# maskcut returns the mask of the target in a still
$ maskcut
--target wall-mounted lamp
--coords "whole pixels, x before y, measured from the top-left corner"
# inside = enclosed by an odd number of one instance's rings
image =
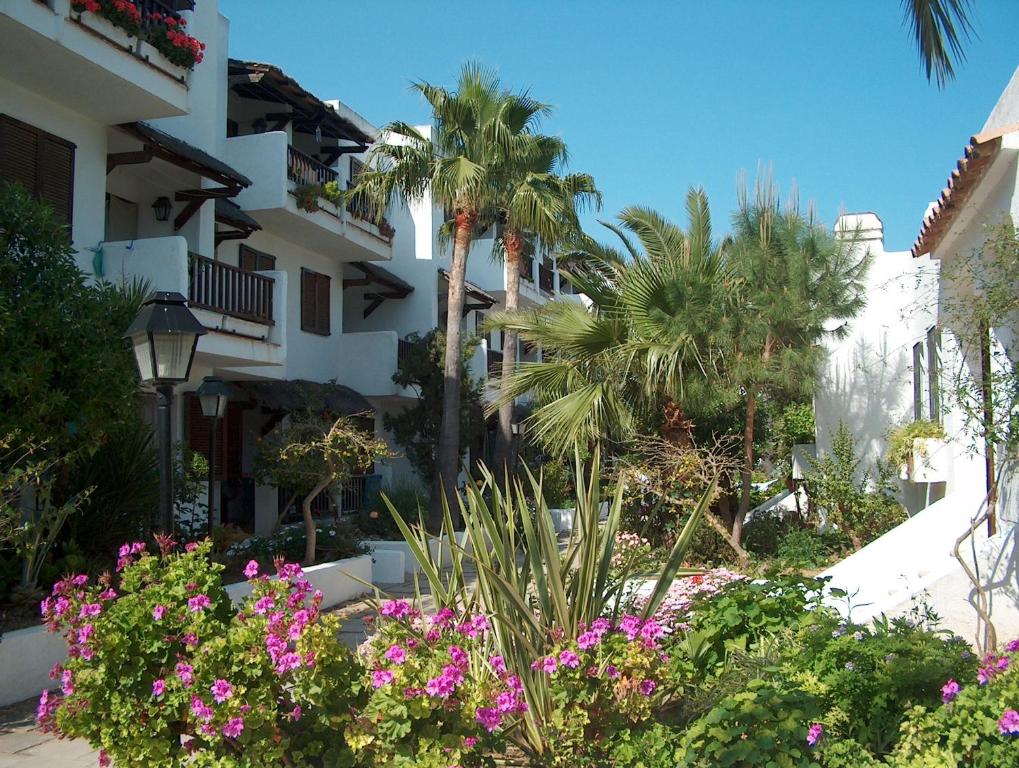
[[[160,222],[166,222],[168,219],[172,209],[172,204],[168,197],[164,196],[160,196],[153,202],[152,206],[156,220]]]

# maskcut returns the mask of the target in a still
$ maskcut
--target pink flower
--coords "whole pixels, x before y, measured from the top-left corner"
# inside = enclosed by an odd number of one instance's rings
[[[100,768],[109,768],[111,765],[111,760],[108,754],[105,750],[100,750],[98,757],[98,764]]]
[[[439,676],[431,679],[426,683],[425,690],[431,696],[444,698],[448,696],[453,692],[455,687],[451,679],[444,675]]]
[[[193,668],[187,664],[182,662],[177,664],[175,670],[178,677],[181,681],[185,689],[189,688],[193,683]]]
[[[181,636],[181,640],[187,648],[192,648],[196,647],[199,643],[198,639],[196,634],[192,633],[186,633]]]
[[[160,604],[155,605],[152,613],[154,621],[160,621],[165,615],[166,611],[166,607]]]
[[[398,619],[407,616],[410,612],[410,606],[405,600],[394,600],[383,603],[380,610],[380,615]]]
[[[77,641],[79,644],[83,644],[87,643],[94,633],[94,626],[91,624],[85,624],[77,631]]]
[[[389,661],[395,664],[403,664],[406,659],[406,652],[404,648],[398,645],[393,645],[385,652],[384,657]]]
[[[1019,638],[1015,638],[1007,644],[1005,648],[1007,652],[1013,653],[1019,651]]]
[[[517,707],[517,698],[514,692],[510,691],[504,691],[497,696],[496,701],[496,706],[499,712],[505,713],[514,711]]]
[[[214,714],[212,709],[207,705],[203,701],[198,695],[192,697],[191,702],[191,713],[198,719],[206,722],[212,719]]]
[[[470,749],[474,748],[477,743],[477,738],[470,736],[466,736],[464,739],[464,744],[465,748]]]
[[[626,615],[619,621],[618,629],[625,634],[630,641],[634,640],[641,628],[641,622],[638,616],[630,615]]]
[[[211,601],[207,595],[203,594],[199,594],[188,599],[188,607],[191,612],[199,612],[211,606]]]
[[[646,697],[651,696],[657,688],[656,681],[649,679],[645,679],[640,683],[639,689],[642,695]]]
[[[211,687],[210,689],[216,703],[222,703],[231,697],[233,690],[232,686],[226,679],[217,679]]]
[[[460,647],[455,645],[448,648],[452,662],[459,667],[466,667],[469,663],[469,659],[468,654]]]
[[[950,679],[941,689],[942,699],[943,703],[947,704],[956,698],[961,689],[960,686],[954,679]]]
[[[605,670],[607,675],[609,679],[614,679],[619,678],[620,674],[616,666],[612,665],[608,665]]]
[[[295,705],[290,714],[291,717],[295,722],[300,720],[302,715],[302,710],[299,705]]]
[[[165,679],[155,679],[152,684],[152,697],[159,697],[163,695],[165,691]]]
[[[111,588],[109,588],[99,593],[99,598],[104,601],[111,600],[117,597],[117,594],[115,590]]]
[[[185,552],[191,553],[197,549],[197,542],[189,542],[185,544]]]
[[[489,662],[492,668],[497,674],[501,676],[506,674],[507,670],[503,657],[499,655],[494,655],[489,658]]]
[[[244,576],[248,579],[254,579],[258,575],[259,567],[258,563],[254,560],[250,560],[246,565],[243,571]]]
[[[275,598],[271,595],[266,595],[259,599],[255,604],[253,609],[256,614],[263,615],[272,610],[275,606]]]
[[[577,639],[577,645],[582,650],[587,650],[597,645],[600,641],[600,635],[593,631],[589,631],[581,634]]]
[[[394,673],[389,670],[374,670],[372,673],[372,686],[375,688],[380,688],[392,682],[394,678]]]
[[[298,653],[288,652],[281,656],[276,666],[276,672],[281,675],[290,670],[297,669],[301,664],[301,659]]]
[[[77,587],[81,587],[86,585],[88,581],[88,576],[85,574],[80,574],[73,577],[71,581],[72,584]]]
[[[303,574],[301,567],[296,563],[287,563],[278,568],[278,575],[280,579],[290,581],[301,577]]]
[[[69,696],[74,693],[73,674],[70,670],[62,670],[61,679],[61,688],[65,696]]]
[[[611,629],[611,620],[604,618],[598,618],[593,621],[590,630],[600,637]]]
[[[998,722],[999,731],[1003,735],[1014,735],[1019,734],[1019,712],[1015,709],[1007,709],[1002,714]]]
[[[563,650],[559,656],[559,662],[565,667],[572,669],[578,668],[580,664],[580,660],[576,653],[570,650]]]
[[[476,720],[481,725],[489,732],[493,732],[499,728],[502,719],[502,715],[497,709],[490,707],[478,707],[476,710]]]
[[[556,672],[558,665],[555,656],[547,656],[541,663],[541,669],[546,673],[551,675]]]
[[[432,644],[436,643],[441,638],[441,634],[440,630],[436,628],[431,628],[426,634],[425,639],[427,643]]]
[[[806,741],[810,747],[815,746],[820,740],[823,734],[823,725],[819,723],[814,723],[809,727]]]
[[[222,728],[222,733],[225,737],[237,739],[240,736],[244,729],[244,722],[243,718],[238,716],[229,719],[227,723]]]

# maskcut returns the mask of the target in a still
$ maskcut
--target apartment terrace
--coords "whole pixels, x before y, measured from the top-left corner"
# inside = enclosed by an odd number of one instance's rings
[[[136,0],[141,22],[132,32],[97,13],[77,10],[72,0],[0,0],[0,70],[4,77],[24,88],[106,124],[187,114],[189,107],[189,68],[171,62],[149,39],[154,39],[152,13],[180,20],[180,12],[194,7],[192,0]]]

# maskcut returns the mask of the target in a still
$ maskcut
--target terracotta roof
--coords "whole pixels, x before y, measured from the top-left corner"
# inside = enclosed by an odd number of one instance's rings
[[[956,167],[929,214],[924,218],[920,232],[912,248],[912,255],[916,257],[932,251],[938,244],[950,225],[955,215],[963,206],[997,153],[1004,135],[1019,131],[1019,123],[1014,123],[1006,126],[981,133],[972,137]]]

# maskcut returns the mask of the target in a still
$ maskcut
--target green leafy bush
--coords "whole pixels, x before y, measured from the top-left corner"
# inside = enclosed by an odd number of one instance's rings
[[[149,555],[141,542],[121,547],[116,583],[109,575],[92,584],[84,574],[61,580],[42,607],[50,629],[65,634],[70,659],[53,670],[62,693],[44,692],[37,711],[40,725],[66,736],[84,738],[101,752],[100,762],[112,760],[118,768],[162,765],[273,766],[293,765],[328,766],[348,764],[352,757],[337,732],[349,719],[361,688],[349,650],[340,642],[337,618],[320,613],[321,592],[314,593],[296,564],[280,565],[275,578],[257,577],[254,563],[248,570],[254,594],[235,610],[220,581],[221,566],[208,563],[209,543],[189,545],[186,552],[173,552],[171,541],[163,539],[161,555]]]
[[[271,536],[252,536],[234,544],[226,550],[227,558],[243,564],[252,558],[264,567],[269,567],[277,557],[289,561],[298,561],[304,556],[306,547],[306,534],[302,526],[287,526]],[[316,561],[325,562],[367,554],[367,548],[360,544],[358,533],[349,522],[342,521],[317,521],[315,525],[316,535]]]
[[[392,516],[380,498],[378,504],[358,511],[357,526],[363,533],[371,537],[388,540],[401,539],[402,535]],[[395,511],[403,520],[413,523],[419,521],[421,512],[427,512],[427,499],[416,485],[404,484],[383,491],[384,496]]]
[[[812,529],[794,528],[781,537],[775,551],[775,559],[781,567],[797,569],[817,569],[828,565],[851,550],[853,544],[846,535],[835,529],[820,532]]]
[[[945,429],[940,423],[927,420],[916,420],[894,428],[888,433],[887,461],[896,469],[911,462],[913,454],[915,439],[945,439]]]

